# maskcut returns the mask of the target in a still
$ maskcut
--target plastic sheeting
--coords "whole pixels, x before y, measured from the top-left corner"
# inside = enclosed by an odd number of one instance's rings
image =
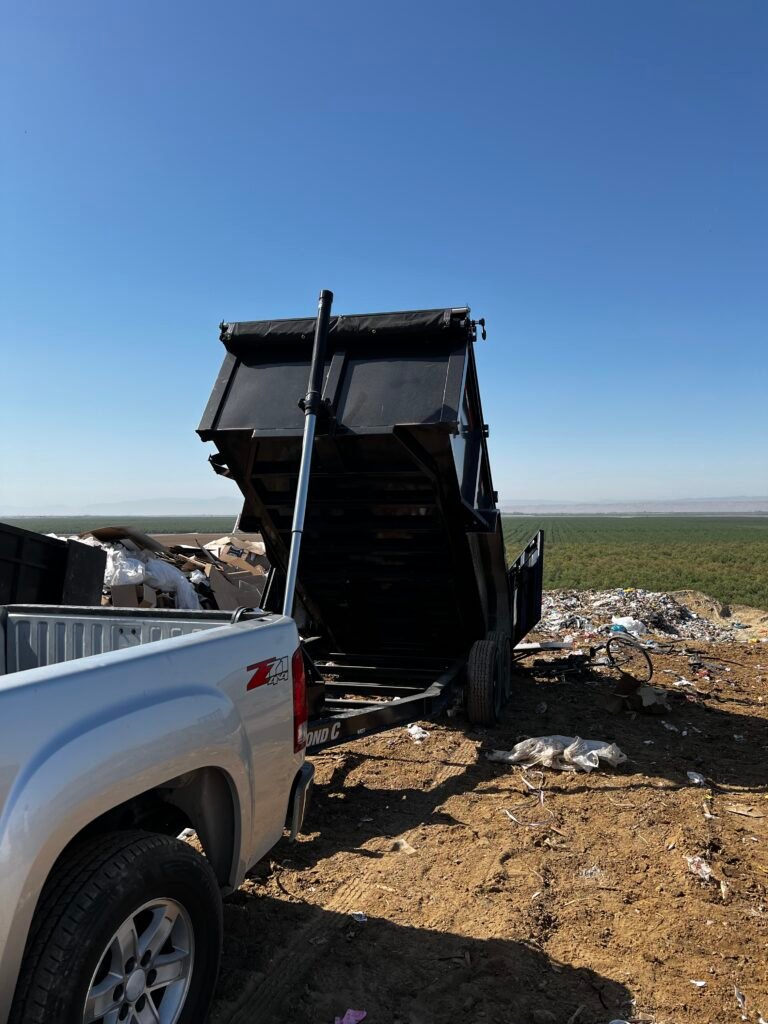
[[[538,765],[564,771],[574,771],[579,770],[590,772],[599,767],[601,760],[612,767],[617,767],[628,759],[615,743],[610,743],[604,740],[587,740],[576,737],[556,735],[530,738],[517,743],[510,751],[494,750],[487,755],[488,760],[506,763],[522,763],[526,769]]]

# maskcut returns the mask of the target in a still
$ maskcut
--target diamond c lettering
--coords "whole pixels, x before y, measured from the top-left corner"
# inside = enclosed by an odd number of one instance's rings
[[[247,666],[246,671],[253,673],[246,686],[246,690],[249,691],[264,685],[277,685],[281,682],[287,681],[289,673],[288,666],[288,657],[282,658],[272,658]]]

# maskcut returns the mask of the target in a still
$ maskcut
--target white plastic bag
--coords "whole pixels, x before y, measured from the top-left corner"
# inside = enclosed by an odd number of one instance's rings
[[[198,610],[202,607],[195,589],[185,575],[176,567],[160,559],[148,557],[146,561],[146,580],[149,585],[160,590],[170,591],[176,595],[175,604],[178,609],[194,609]]]
[[[565,771],[575,771],[580,769],[588,773],[599,766],[601,760],[614,767],[626,762],[627,758],[617,745],[603,740],[585,740],[580,738],[556,735],[530,738],[517,743],[510,751],[495,750],[486,755],[490,761],[509,763],[524,763],[524,767],[528,768],[539,765]]]
[[[612,616],[612,625],[623,627],[629,633],[636,636],[642,636],[648,633],[648,629],[643,622],[630,616],[622,617]]]
[[[411,723],[405,728],[411,738],[415,743],[420,743],[429,737],[429,732],[415,723]]]
[[[130,556],[121,545],[103,545],[107,555],[104,582],[107,587],[140,584],[144,582],[146,577],[146,571],[143,562],[136,558]]]

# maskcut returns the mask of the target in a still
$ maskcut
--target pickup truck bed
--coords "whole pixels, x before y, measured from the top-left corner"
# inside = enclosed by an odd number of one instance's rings
[[[19,605],[0,608],[0,675],[67,662],[94,655],[130,649],[147,644],[224,626],[231,621],[232,612],[79,607]]]

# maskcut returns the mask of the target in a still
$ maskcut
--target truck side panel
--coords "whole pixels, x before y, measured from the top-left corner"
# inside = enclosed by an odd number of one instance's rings
[[[229,884],[238,885],[248,867],[280,839],[291,787],[303,757],[293,753],[292,690],[290,675],[266,671],[260,685],[252,686],[259,665],[288,664],[298,641],[293,621],[275,616],[265,620],[243,623],[72,662],[7,675],[0,680],[0,698],[5,734],[0,763],[0,909],[0,1022],[7,1014],[31,918],[43,885],[61,852],[86,826],[116,806],[200,768],[215,768],[227,776],[233,796],[234,839]]]

